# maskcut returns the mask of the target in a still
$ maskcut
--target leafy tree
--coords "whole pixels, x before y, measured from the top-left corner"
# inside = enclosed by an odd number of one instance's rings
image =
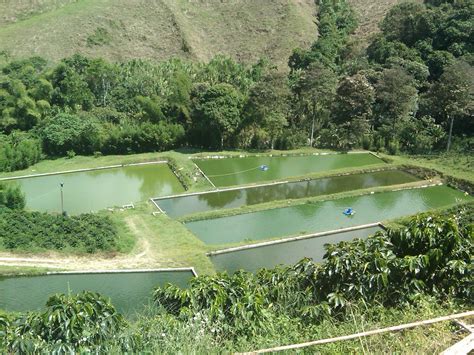
[[[61,63],[54,69],[49,78],[54,88],[51,103],[60,107],[66,107],[75,110],[82,109],[86,110],[91,108],[93,104],[93,95],[88,86],[81,76],[71,67],[64,63]]]
[[[162,107],[164,103],[162,99],[157,96],[150,97],[136,96],[136,100],[141,110],[140,114],[145,120],[156,123],[160,121],[164,120],[165,116],[164,116]]]
[[[118,333],[125,328],[126,322],[107,298],[93,292],[84,292],[76,295],[70,295],[58,294],[50,297],[46,304],[46,309],[40,312],[27,314],[17,319],[14,331],[14,336],[7,338],[7,347],[11,352],[30,353],[36,352],[40,348],[48,347],[53,353],[67,353],[84,350],[99,346],[107,342],[117,338]]]
[[[379,129],[382,135],[386,139],[393,139],[399,131],[400,124],[412,118],[417,110],[418,94],[413,81],[413,78],[400,68],[391,68],[383,71],[376,85],[376,97],[374,113],[376,129]]]
[[[41,148],[41,144],[39,140],[26,133],[20,132],[13,132],[7,136],[0,134],[0,171],[12,171],[26,168],[36,163],[40,160],[42,155]]]
[[[320,131],[328,119],[329,113],[337,86],[337,77],[333,71],[324,67],[320,64],[314,63],[302,72],[293,88],[296,98],[295,102],[296,108],[296,113],[300,118],[300,122],[304,125],[310,127],[310,146],[312,146],[314,141],[314,132]]]
[[[375,90],[364,75],[358,74],[353,76],[344,78],[339,84],[336,93],[332,114],[332,120],[338,127],[337,129],[342,132],[339,142],[344,144],[340,145],[341,148],[349,148],[355,146],[364,135],[368,133],[372,116],[372,107],[375,101]]]
[[[271,149],[273,149],[276,139],[282,134],[284,127],[288,125],[287,118],[289,110],[289,105],[290,91],[287,77],[283,74],[275,72],[271,72],[263,77],[250,91],[248,100],[245,107],[245,112],[246,118],[244,124],[248,127],[247,131],[252,130],[252,133],[247,137],[247,141],[243,146],[249,146],[251,141],[257,141],[257,146],[266,146],[262,141],[268,141]]]
[[[26,204],[25,197],[21,190],[21,189],[18,185],[14,185],[2,183],[0,183],[0,208],[5,207],[12,209],[23,209]]]
[[[385,37],[390,41],[398,41],[402,42],[408,46],[412,46],[417,41],[432,33],[427,32],[427,28],[419,28],[424,24],[421,20],[426,10],[425,6],[421,4],[413,2],[404,2],[391,8],[381,23],[380,26]]]
[[[193,91],[193,120],[194,127],[201,138],[198,142],[206,144],[210,147],[218,147],[222,149],[236,131],[241,122],[241,113],[243,105],[243,98],[239,91],[229,84],[217,84],[212,86],[202,85],[196,86]]]
[[[445,125],[449,125],[449,134],[447,146],[447,152],[450,148],[453,129],[455,119],[461,119],[472,120],[472,114],[474,107],[474,70],[472,65],[462,61],[456,63],[448,67],[438,81],[432,87],[428,93],[427,97],[430,108],[438,122],[444,123]]]
[[[46,121],[41,129],[40,134],[42,138],[45,151],[50,154],[55,155],[64,155],[69,151],[73,151],[77,153],[89,154],[100,150],[103,138],[103,134],[101,128],[96,121],[85,115],[81,117],[77,115],[62,113]]]
[[[171,83],[171,88],[170,86],[171,93],[168,97],[168,103],[169,107],[168,111],[168,115],[172,116],[178,122],[189,125],[191,122],[191,99],[192,81],[189,75],[183,70],[178,70],[173,73],[173,77]]]
[[[445,133],[441,125],[437,124],[434,119],[428,116],[422,116],[424,117],[417,118],[404,122],[401,126],[399,136],[400,142],[404,149],[409,152],[415,154],[421,154],[430,153],[437,144],[439,142],[445,137]]]

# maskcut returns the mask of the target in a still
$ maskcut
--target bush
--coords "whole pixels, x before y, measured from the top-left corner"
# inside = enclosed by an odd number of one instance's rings
[[[105,349],[101,346],[108,341],[116,339],[119,332],[125,328],[126,322],[107,298],[91,292],[84,292],[76,295],[68,295],[60,294],[50,297],[46,304],[46,310],[39,312],[34,312],[19,317],[11,323],[5,318],[3,319],[4,327],[8,330],[4,337],[9,351],[13,353],[36,353],[40,348],[43,352],[60,353],[74,353],[74,350],[89,349],[97,347],[97,351]],[[0,317],[0,325],[2,320]]]
[[[45,122],[40,132],[42,138],[45,151],[49,154],[59,156],[63,156],[72,151],[79,154],[91,154],[95,151],[100,150],[102,143],[102,126],[95,120],[86,115],[81,116],[63,113],[61,113]]]
[[[71,250],[80,252],[93,253],[99,251],[113,251],[117,249],[118,230],[114,223],[108,217],[95,214],[86,214],[70,217],[18,210],[13,210],[6,208],[0,208],[0,246],[5,249],[26,251],[35,250]]]
[[[24,194],[22,192],[20,187],[16,185],[9,184],[5,184],[0,182],[0,208],[5,207],[12,209],[20,209],[20,210],[24,208],[26,203]]]
[[[463,224],[456,218],[418,216],[409,221],[406,227],[379,232],[365,240],[358,239],[327,246],[324,263],[319,265],[306,258],[292,267],[280,267],[270,270],[261,270],[256,274],[240,271],[230,276],[224,273],[216,276],[204,276],[191,280],[189,288],[183,289],[170,285],[155,290],[154,299],[168,314],[189,320],[197,314],[205,314],[211,324],[219,322],[222,332],[229,336],[252,336],[261,323],[266,323],[269,312],[313,323],[328,315],[344,315],[349,305],[359,302],[369,305],[399,306],[404,303],[414,303],[426,294],[440,300],[453,297],[468,303],[472,301],[472,285],[474,270],[471,257],[474,253],[472,224]]]
[[[41,146],[40,141],[27,134],[18,132],[15,132],[7,136],[0,134],[0,172],[7,172],[24,169],[38,162],[41,158]]]

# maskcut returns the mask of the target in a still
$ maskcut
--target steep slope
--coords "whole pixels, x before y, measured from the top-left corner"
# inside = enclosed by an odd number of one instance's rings
[[[392,7],[402,2],[406,2],[408,0],[348,0],[356,13],[359,25],[358,29],[356,31],[355,36],[366,42],[371,36],[379,31],[378,25],[390,9]],[[410,0],[414,2],[423,2],[423,0]]]
[[[122,60],[139,57],[145,58],[162,59],[178,56],[192,59],[207,60],[219,53],[226,54],[243,61],[253,61],[260,57],[265,56],[284,66],[291,51],[296,46],[306,47],[314,40],[316,32],[315,17],[316,8],[313,0],[266,0],[262,1],[244,0],[47,0],[40,1],[23,0],[4,0],[0,6],[0,51],[5,50],[13,56],[41,55],[54,61],[77,52],[92,56],[100,56],[115,60]]]

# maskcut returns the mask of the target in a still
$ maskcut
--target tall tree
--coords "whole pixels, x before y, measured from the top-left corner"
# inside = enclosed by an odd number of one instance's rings
[[[342,79],[337,89],[332,115],[332,122],[336,123],[341,134],[342,141],[341,148],[350,148],[357,144],[361,137],[369,131],[370,125],[370,121],[372,117],[372,107],[375,101],[375,90],[364,75],[360,74],[359,74]]]
[[[331,70],[318,63],[312,63],[306,70],[302,71],[293,89],[296,95],[296,111],[302,123],[310,126],[310,147],[314,142],[314,133],[321,130],[325,122],[327,122],[330,110],[336,89],[337,83],[337,75]]]
[[[252,140],[257,134],[268,139],[272,150],[274,147],[275,141],[281,134],[285,126],[288,126],[287,118],[289,106],[290,91],[287,76],[281,73],[275,72],[271,72],[263,77],[250,91],[248,100],[245,108],[246,126],[253,128],[254,133],[248,140]]]
[[[449,131],[447,147],[447,151],[450,151],[454,123],[455,119],[460,119],[473,120],[474,102],[474,67],[463,61],[457,61],[456,63],[448,67],[437,82],[435,83],[427,94],[430,107],[437,121],[449,126]]]
[[[199,136],[200,144],[212,147],[219,147],[222,149],[235,132],[239,126],[241,121],[241,114],[243,103],[243,97],[239,91],[229,84],[222,83],[211,86],[203,85],[196,86],[193,91],[193,103],[194,107],[193,118],[194,127]]]
[[[418,96],[418,92],[415,86],[413,78],[400,68],[395,67],[390,69],[385,69],[382,73],[376,85],[376,98],[374,115],[376,119],[375,123],[377,128],[381,131],[382,135],[385,139],[391,139],[396,138],[396,133],[400,124],[414,116],[417,110]]]

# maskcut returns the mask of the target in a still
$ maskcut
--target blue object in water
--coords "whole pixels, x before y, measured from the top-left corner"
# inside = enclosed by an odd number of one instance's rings
[[[351,216],[355,214],[355,212],[352,208],[348,208],[344,210],[343,213],[343,214],[347,216]]]
[[[266,165],[262,165],[259,167],[261,171],[266,171],[270,168]]]

